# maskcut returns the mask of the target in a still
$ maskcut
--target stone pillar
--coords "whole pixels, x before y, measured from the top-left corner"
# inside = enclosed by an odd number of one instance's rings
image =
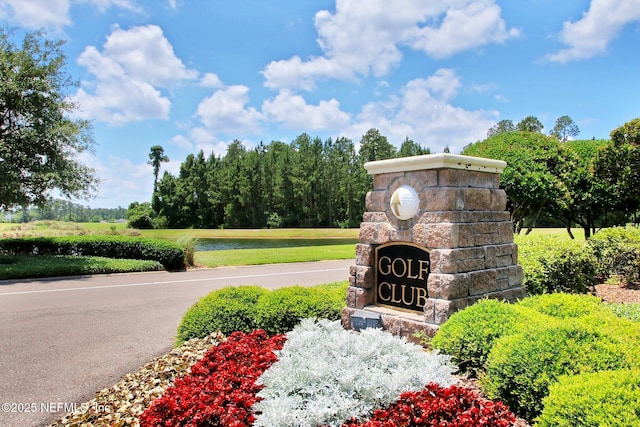
[[[365,163],[365,168],[374,178],[374,188],[366,195],[366,208],[360,230],[354,265],[350,269],[350,284],[347,294],[347,306],[343,311],[343,326],[353,328],[355,318],[378,316],[384,328],[396,335],[411,335],[419,330],[431,335],[455,312],[483,298],[494,298],[511,301],[524,297],[523,271],[518,262],[517,246],[513,242],[513,225],[506,207],[507,195],[499,186],[499,177],[507,164],[502,161],[447,154],[433,154]],[[424,250],[424,260],[403,259],[403,251],[412,246]],[[393,254],[397,245],[398,256],[386,255],[377,261],[378,249]],[[428,275],[416,270],[418,263],[429,265]],[[379,287],[377,282],[383,273],[389,273]],[[423,279],[422,289],[412,288]],[[402,307],[409,299],[414,305]],[[414,279],[410,284],[406,278]]]

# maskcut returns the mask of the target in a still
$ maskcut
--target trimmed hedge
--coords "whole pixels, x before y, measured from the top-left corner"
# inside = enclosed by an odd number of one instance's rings
[[[295,286],[282,288],[272,291],[256,286],[227,287],[210,293],[191,306],[185,314],[178,328],[176,345],[193,338],[201,338],[217,331],[227,335],[235,331],[250,332],[256,329],[263,329],[270,334],[287,333],[303,318],[313,317],[334,320],[340,319],[346,293],[348,282],[337,282],[329,284],[310,287]]]
[[[608,334],[600,328],[589,326],[574,320],[566,320],[562,323],[522,333],[505,336],[496,341],[488,357],[486,367],[486,375],[481,376],[481,383],[489,398],[498,399],[507,404],[512,411],[531,421],[543,411],[543,399],[549,394],[549,386],[558,380],[562,375],[569,375],[630,367],[626,345],[613,334]]]
[[[596,259],[597,273],[603,280],[615,275],[621,276],[629,283],[633,283],[640,280],[640,229],[632,226],[625,227],[613,227],[604,229],[597,232],[589,239],[588,243],[592,250]]]
[[[563,319],[568,318],[578,318],[586,316],[597,315],[607,316],[611,314],[611,310],[606,307],[599,298],[589,295],[579,295],[571,294],[558,293],[554,294],[547,294],[534,296],[523,299],[517,303],[520,306],[529,308],[541,313],[554,317]]]
[[[475,378],[484,371],[487,358],[496,340],[505,335],[511,334],[526,327],[535,327],[553,321],[546,316],[541,315],[533,310],[492,299],[484,299],[452,315],[450,319],[441,326],[431,342],[432,347],[452,356],[452,360],[459,368],[461,372],[466,372]]]
[[[561,377],[621,369],[640,369],[640,324],[616,315],[609,306],[602,303],[595,297],[584,295],[553,293],[526,298],[515,304],[494,300],[483,300],[454,314],[438,331],[432,341],[434,347],[452,356],[463,372],[478,376],[481,385],[489,398],[502,400],[517,414],[531,421],[543,412],[545,399]],[[626,398],[619,396],[612,388],[613,400]]]
[[[258,328],[254,319],[256,306],[260,297],[270,291],[258,286],[241,286],[239,287],[227,287],[210,293],[202,298],[190,307],[184,315],[178,328],[176,340],[176,347],[191,338],[203,338],[214,332],[220,332],[226,336],[236,331],[247,333]]]
[[[66,236],[64,237],[47,237],[8,239],[0,239],[0,254],[19,255],[58,255],[93,256],[120,259],[154,260],[162,264],[165,269],[173,271],[185,269],[185,257],[184,250],[180,245],[166,240],[120,236]]]
[[[277,289],[262,296],[259,301],[256,310],[256,323],[270,334],[278,334],[285,333],[293,329],[302,319],[312,317],[333,320],[338,320],[341,316],[341,311],[345,304],[346,289],[338,291],[332,290],[326,290],[321,287],[312,288],[299,286],[294,286]]]
[[[626,370],[604,371],[593,373],[561,377],[558,382],[549,386],[549,394],[543,401],[544,408],[541,415],[536,421],[536,427],[640,427],[640,370]]]
[[[519,262],[522,266],[524,271],[524,285],[529,295],[558,292],[575,293],[587,293],[597,284],[597,278],[596,259],[590,246],[585,242],[568,239],[560,236],[544,235],[540,236],[516,236],[515,241],[518,245],[519,257]]]

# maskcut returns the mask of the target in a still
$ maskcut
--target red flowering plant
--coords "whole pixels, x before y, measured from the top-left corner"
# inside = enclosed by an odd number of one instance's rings
[[[162,397],[156,400],[140,417],[140,426],[187,426],[191,427],[204,426],[244,427],[251,426],[255,418],[251,410],[252,405],[258,400],[256,394],[263,387],[255,384],[257,378],[278,359],[273,351],[281,349],[286,339],[285,335],[277,335],[270,337],[261,329],[248,334],[234,331],[226,341],[213,348],[196,364],[191,369],[191,374],[176,381],[173,387],[169,388]]]
[[[343,424],[343,427],[475,427],[479,426],[504,427],[512,426],[516,418],[503,403],[480,398],[477,394],[471,390],[456,386],[450,386],[445,388],[432,383],[420,392],[406,392],[401,395],[400,399],[385,409],[376,410],[369,420],[362,422],[353,419]]]

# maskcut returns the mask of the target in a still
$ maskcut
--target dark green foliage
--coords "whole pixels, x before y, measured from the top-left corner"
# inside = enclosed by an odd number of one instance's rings
[[[483,299],[475,304],[452,315],[448,321],[441,326],[431,343],[433,347],[444,353],[452,356],[452,360],[459,368],[461,372],[466,372],[475,377],[483,371],[489,353],[495,341],[502,336],[511,334],[526,327],[532,327],[547,323],[550,319],[526,308],[491,299]]]
[[[512,219],[518,230],[522,227],[523,220],[528,216],[535,216],[546,206],[558,199],[566,197],[566,191],[559,179],[557,168],[561,154],[559,142],[554,138],[535,132],[514,131],[501,133],[465,147],[461,154],[467,155],[502,160],[506,161],[508,165],[500,178],[501,186],[507,194],[509,202],[508,207],[512,214]]]
[[[536,427],[640,427],[640,370],[616,370],[561,377],[558,382],[549,386],[549,394],[543,401],[544,408],[541,415],[536,421]]]
[[[255,317],[256,306],[260,297],[270,291],[257,286],[242,286],[240,287],[228,287],[212,292],[195,303],[184,315],[178,329],[176,340],[176,346],[192,338],[202,338],[216,331],[228,335],[235,331],[249,332],[257,328]]]
[[[213,332],[219,331],[226,335],[236,331],[250,332],[255,329],[263,329],[272,334],[289,332],[302,318],[312,317],[339,320],[345,301],[347,282],[338,282],[331,284],[309,287],[294,286],[271,291],[255,286],[227,287],[209,294],[193,305],[185,314],[179,327],[176,341],[177,345],[192,338],[202,338]]]
[[[11,279],[25,279],[80,275],[117,273],[126,272],[155,271],[163,269],[162,265],[156,261],[146,260],[118,259],[90,256],[28,256],[0,255],[0,280]]]
[[[60,255],[93,256],[121,259],[153,260],[159,262],[167,270],[183,270],[185,257],[183,248],[177,244],[166,240],[154,239],[144,239],[132,237],[116,236],[68,236],[64,237],[6,239],[0,239],[0,253],[15,255]]]
[[[629,283],[634,283],[640,279],[640,230],[636,227],[628,226],[626,227],[612,227],[601,230],[591,237],[588,242],[594,253],[597,263],[597,272],[603,280],[612,276],[621,276]]]
[[[354,142],[344,137],[324,140],[304,133],[298,136],[289,144],[277,141],[266,144],[261,143],[253,149],[246,148],[241,141],[235,140],[229,145],[224,155],[189,154],[181,165],[179,175],[174,176],[166,172],[158,182],[153,203],[154,215],[165,219],[168,228],[221,228],[332,227],[354,227],[360,224],[365,207],[365,195],[371,188],[372,177],[367,174],[363,164],[368,161],[386,159],[397,155],[396,147],[376,129],[370,129],[361,139],[359,153]],[[402,155],[416,155],[429,151],[407,138],[401,148]]]
[[[345,303],[346,292],[327,291],[321,288],[313,288],[298,286],[293,286],[272,291],[261,298],[256,313],[256,321],[260,328],[271,334],[287,333],[302,319],[311,317],[338,320]]]
[[[517,236],[516,240],[519,250],[519,263],[523,266],[525,279],[524,285],[530,295],[558,292],[575,293],[587,293],[596,283],[596,260],[589,246],[585,242],[570,240],[556,236]]]
[[[500,400],[507,404],[511,410],[531,421],[542,412],[543,406],[542,399],[548,395],[549,387],[563,375],[569,375],[630,367],[630,350],[625,342],[613,332],[607,332],[606,328],[589,325],[579,320],[566,319],[562,322],[525,331],[527,332],[504,336],[495,342],[487,360],[486,375],[481,377],[481,383],[490,398]]]
[[[80,163],[78,154],[91,149],[94,143],[90,121],[73,119],[77,105],[69,101],[67,96],[74,83],[65,70],[66,58],[62,49],[64,42],[48,39],[43,32],[28,32],[19,47],[13,40],[14,33],[2,26],[0,35],[0,209],[17,206],[44,205],[50,198],[51,192],[58,191],[66,197],[86,197],[94,192],[97,179],[94,170]]]
[[[154,229],[153,225],[155,214],[152,208],[151,203],[147,202],[142,203],[134,202],[129,205],[127,212],[128,227],[139,229]]]

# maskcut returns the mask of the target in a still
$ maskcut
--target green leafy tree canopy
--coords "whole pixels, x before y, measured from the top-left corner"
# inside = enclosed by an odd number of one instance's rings
[[[14,32],[0,27],[0,177],[0,209],[16,206],[44,205],[56,190],[66,197],[88,198],[93,194],[98,183],[94,170],[82,164],[77,158],[78,154],[91,149],[94,143],[91,125],[87,120],[73,120],[69,115],[78,108],[68,97],[68,90],[75,85],[64,70],[66,58],[62,51],[63,41],[46,40],[44,32],[32,32],[26,34],[20,47],[12,41]]]

